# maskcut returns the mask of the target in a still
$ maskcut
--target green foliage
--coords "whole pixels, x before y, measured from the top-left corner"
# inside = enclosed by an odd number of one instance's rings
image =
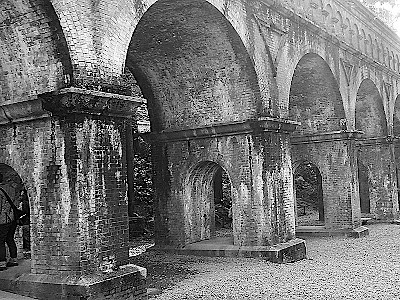
[[[318,209],[319,205],[322,200],[321,182],[321,178],[318,170],[313,164],[309,163],[302,163],[296,170],[294,176],[294,180],[295,184],[297,205],[300,207],[308,207],[314,209]]]
[[[152,180],[151,148],[149,144],[144,141],[140,136],[135,139],[134,162],[133,161],[134,169],[134,191],[135,203],[139,203],[148,205],[152,207],[153,201],[153,196],[154,194]]]

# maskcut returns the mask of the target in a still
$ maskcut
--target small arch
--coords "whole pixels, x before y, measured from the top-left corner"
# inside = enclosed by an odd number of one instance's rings
[[[186,243],[190,243],[215,237],[216,231],[216,204],[220,202],[221,200],[218,195],[217,187],[223,191],[223,188],[217,186],[223,184],[223,173],[228,181],[228,185],[231,190],[231,183],[229,175],[221,165],[211,161],[202,161],[195,165],[189,172],[185,186],[187,187],[186,190],[187,197],[185,197],[184,210],[185,219]],[[234,215],[233,208],[232,209],[231,215]],[[232,199],[230,205],[232,208],[232,201]]]
[[[333,28],[333,24],[332,20],[333,16],[332,12],[332,8],[330,4],[327,4],[325,7],[324,11],[323,9],[324,21],[325,26],[328,31],[328,32],[332,32]]]
[[[371,36],[372,35],[368,34],[368,39],[369,43],[368,41],[369,47],[369,53],[373,59],[374,57],[375,59],[374,46],[373,41]]]
[[[364,29],[361,29],[361,48],[360,50],[365,53],[367,54],[367,47],[368,41],[366,37],[366,35]]]
[[[342,38],[344,36],[343,19],[342,15],[338,10],[336,13],[336,18],[337,20],[335,28],[335,32],[339,34]]]
[[[355,23],[353,26],[353,36],[352,41],[354,41],[354,44],[353,44],[356,49],[360,50],[359,36],[360,36],[358,25]]]
[[[323,226],[325,223],[325,219],[323,195],[322,180],[321,174],[317,166],[313,163],[309,161],[304,161],[294,164],[294,182],[296,202],[296,226]]]

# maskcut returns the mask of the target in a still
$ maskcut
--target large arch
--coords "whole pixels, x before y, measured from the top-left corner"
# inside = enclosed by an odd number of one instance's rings
[[[279,92],[279,104],[280,108],[279,115],[282,117],[287,118],[289,114],[291,84],[297,68],[304,57],[317,56],[323,60],[318,60],[321,65],[327,66],[330,70],[331,75],[330,78],[334,77],[334,86],[338,86],[340,88],[339,84],[340,80],[337,62],[332,54],[336,54],[328,52],[323,43],[309,44],[303,44],[293,45],[289,43],[290,39],[287,40],[282,50],[278,55],[277,60],[277,72],[276,79]],[[339,89],[340,95],[343,91]],[[344,104],[346,109],[346,103],[342,103]]]
[[[217,124],[243,121],[256,117],[258,111],[262,110],[260,102],[260,93],[253,64],[241,39],[233,27],[219,11],[205,0],[185,1],[180,0],[172,1],[160,0],[151,6],[138,23],[129,46],[126,64],[136,78],[145,97],[149,102],[148,106],[153,131],[172,130],[205,126]]]
[[[289,105],[289,118],[301,123],[295,134],[307,135],[311,134],[331,132],[343,129],[341,124],[345,116],[342,99],[337,82],[328,64],[324,61],[322,57],[314,53],[308,53],[301,58],[294,71],[293,78],[291,83]]]
[[[387,127],[386,118],[382,98],[379,91],[374,82],[370,79],[364,79],[360,84],[357,91],[356,103],[355,112],[355,124],[356,130],[363,131],[366,137],[381,137],[387,135]]]
[[[71,82],[72,68],[68,49],[60,23],[50,1],[41,0],[25,1],[3,0],[0,4],[0,86],[1,104],[23,101],[33,98],[38,94],[56,90]]]
[[[388,132],[387,120],[383,104],[383,100],[378,88],[372,80],[367,78],[362,81],[358,88],[357,93],[355,107],[355,129],[363,133],[359,143],[357,159],[358,161],[358,178],[360,194],[360,202],[361,212],[376,219],[390,219],[394,217],[398,206],[396,194],[396,169],[393,160],[394,159],[391,147],[387,140]]]

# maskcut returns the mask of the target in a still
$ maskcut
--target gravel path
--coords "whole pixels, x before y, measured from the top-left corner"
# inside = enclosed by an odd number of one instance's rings
[[[158,300],[203,299],[217,300],[228,299],[248,300],[259,299],[283,299],[287,300],[304,299],[388,299],[393,300],[400,299],[400,225],[377,224],[368,226],[370,230],[370,237],[358,239],[344,238],[310,238],[306,240],[308,255],[308,259],[290,264],[274,264],[259,259],[245,258],[214,258],[147,253],[137,257],[135,263],[148,268],[149,278],[149,287],[161,289],[163,293],[149,298]]]

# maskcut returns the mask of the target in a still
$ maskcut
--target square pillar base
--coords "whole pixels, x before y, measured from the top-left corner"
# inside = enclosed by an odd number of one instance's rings
[[[38,299],[83,300],[101,300],[105,299],[140,300],[147,299],[146,280],[146,269],[135,265],[128,265],[120,267],[118,271],[113,271],[108,273],[83,275],[79,277],[75,276],[70,276],[39,274],[35,274],[29,273],[30,267],[30,260],[21,261],[19,266],[11,268],[1,272],[0,277],[0,290],[2,290]]]
[[[160,251],[173,253],[177,254],[216,257],[259,257],[275,263],[283,263],[299,261],[306,258],[306,248],[305,241],[297,238],[284,243],[277,244],[272,246],[239,246],[233,245],[231,239],[223,238],[213,238],[215,239],[206,240],[189,244],[180,249],[166,246],[154,246],[148,249],[148,251]]]
[[[300,226],[296,228],[296,236],[304,238],[305,237],[316,237],[339,236],[343,236],[356,238],[360,238],[369,235],[369,228],[362,226],[352,229],[327,229],[322,226]]]

